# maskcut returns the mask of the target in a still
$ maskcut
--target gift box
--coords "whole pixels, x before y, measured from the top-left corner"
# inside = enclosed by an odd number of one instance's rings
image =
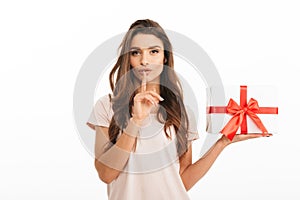
[[[236,134],[261,133],[265,134],[270,133],[272,134],[277,133],[277,120],[278,116],[277,97],[277,89],[273,86],[249,86],[243,85],[241,86],[213,86],[207,89],[207,122],[206,131],[209,133],[221,133],[228,137],[231,141]]]

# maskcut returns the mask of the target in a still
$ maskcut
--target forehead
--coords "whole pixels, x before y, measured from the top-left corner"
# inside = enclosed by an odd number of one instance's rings
[[[134,36],[131,43],[131,47],[148,48],[148,47],[157,46],[161,46],[159,47],[163,48],[163,44],[162,40],[155,36],[150,34],[138,34]]]

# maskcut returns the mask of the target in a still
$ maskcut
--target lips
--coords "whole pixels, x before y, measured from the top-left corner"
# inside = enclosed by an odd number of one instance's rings
[[[149,75],[152,70],[151,69],[143,68],[145,69],[141,69],[137,70],[139,74],[141,77],[145,75],[144,74],[147,76]]]
[[[150,69],[144,68],[146,69],[139,69],[138,72],[140,73],[144,73],[144,72],[148,73],[152,70]]]

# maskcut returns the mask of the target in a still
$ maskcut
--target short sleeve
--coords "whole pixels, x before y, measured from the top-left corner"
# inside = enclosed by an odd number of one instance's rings
[[[90,128],[95,129],[95,126],[98,126],[109,127],[111,119],[113,115],[112,105],[111,104],[110,100],[109,95],[108,95],[101,97],[95,104],[87,122],[87,124]]]
[[[190,141],[195,140],[199,138],[197,123],[197,121],[193,111],[188,107],[186,107],[186,109],[189,121],[188,137],[188,141]]]

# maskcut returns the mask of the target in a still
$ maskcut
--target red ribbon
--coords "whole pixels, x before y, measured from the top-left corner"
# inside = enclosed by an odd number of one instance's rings
[[[228,138],[232,140],[236,133],[239,127],[241,128],[241,134],[247,134],[248,130],[247,129],[247,120],[246,116],[248,115],[251,119],[262,132],[263,134],[268,132],[260,119],[256,114],[278,114],[278,107],[258,107],[258,103],[255,99],[251,98],[247,104],[247,86],[240,86],[240,106],[232,99],[230,99],[226,107],[214,106],[210,106],[208,109],[208,113],[227,113],[234,116],[232,117],[225,126],[220,132]]]

